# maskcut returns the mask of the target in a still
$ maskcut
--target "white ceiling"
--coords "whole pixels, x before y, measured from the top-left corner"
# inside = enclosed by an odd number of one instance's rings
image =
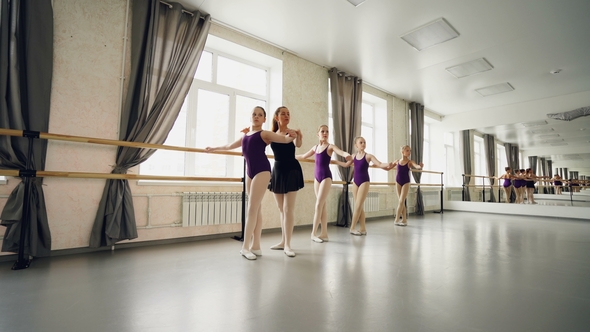
[[[474,129],[487,133],[492,133],[505,142],[516,143],[524,150],[531,149],[538,155],[559,159],[563,151],[590,159],[590,116],[567,122],[548,119],[545,114],[563,112],[590,105],[590,0],[496,0],[492,1],[470,0],[367,0],[357,8],[344,0],[181,0],[185,7],[210,13],[215,22],[230,26],[287,50],[303,58],[328,68],[334,67],[360,77],[367,83],[403,99],[423,103],[427,109],[443,116],[442,124],[449,130]],[[442,17],[461,35],[457,38],[418,52],[399,37],[404,34]],[[444,69],[484,57],[495,69],[458,80]],[[545,127],[550,128],[568,146],[552,146],[519,123],[547,120]],[[516,90],[484,98],[475,89],[509,81]],[[550,74],[554,69],[562,69],[560,74]]]

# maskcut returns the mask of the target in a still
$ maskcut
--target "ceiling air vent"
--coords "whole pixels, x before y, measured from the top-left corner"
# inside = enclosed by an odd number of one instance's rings
[[[487,96],[513,91],[515,89],[509,84],[511,83],[505,82],[507,83],[503,83],[490,86],[474,90],[484,97]]]
[[[445,21],[443,17],[411,31],[401,36],[401,38],[417,50],[420,51],[455,38],[459,36],[459,33]]]
[[[547,123],[547,121],[543,120],[539,120],[541,121],[536,121],[524,123],[520,123],[525,127],[532,127],[546,125]]]
[[[447,71],[457,78],[461,78],[469,76],[491,70],[493,67],[485,58],[481,58],[454,66],[446,68]]]

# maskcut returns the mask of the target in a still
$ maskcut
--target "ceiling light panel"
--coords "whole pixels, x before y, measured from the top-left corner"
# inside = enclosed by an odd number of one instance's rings
[[[348,2],[352,4],[356,7],[365,2],[367,0],[347,0]]]
[[[503,83],[490,86],[474,90],[484,97],[497,94],[513,91],[515,89],[509,84],[511,83],[505,82],[507,83]]]
[[[544,128],[540,129],[535,129],[528,131],[532,134],[544,134],[553,132],[555,130],[552,128]]]
[[[494,67],[484,58],[478,59],[461,64],[447,68],[446,69],[447,71],[457,78],[461,78],[469,76],[491,70]]]
[[[524,123],[520,123],[525,127],[533,127],[545,125],[547,124],[547,121],[543,120],[539,121],[537,121]]]
[[[568,145],[568,143],[562,142],[560,143],[552,143],[549,145],[554,146],[563,146]]]
[[[560,135],[556,133],[552,134],[544,134],[536,136],[539,138],[548,138],[559,137]]]
[[[401,38],[417,50],[420,51],[455,38],[459,36],[459,33],[442,18],[434,21],[411,31],[401,36]]]

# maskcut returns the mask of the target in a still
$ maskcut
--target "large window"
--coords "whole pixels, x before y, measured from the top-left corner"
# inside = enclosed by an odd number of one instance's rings
[[[486,168],[486,160],[484,151],[484,143],[483,138],[478,136],[474,136],[474,174],[476,175],[483,176],[487,175]],[[481,182],[481,178],[474,178],[475,183],[480,184]]]
[[[455,136],[453,132],[444,133],[445,161],[446,159],[444,174],[445,172],[445,186],[458,186],[462,184],[458,179],[457,174],[455,150]]]
[[[387,121],[386,100],[365,92],[362,95],[361,135],[366,141],[366,152],[374,155],[380,162],[388,162],[389,158],[387,152],[388,147],[387,138]],[[388,173],[382,169],[370,168],[369,173],[372,182],[388,182]],[[329,95],[329,120],[330,131],[329,142],[334,144],[334,136],[333,131],[334,129],[331,100]],[[341,181],[336,165],[331,165],[331,169],[334,181]],[[352,151],[346,151],[352,154],[356,152],[355,147]]]
[[[505,173],[505,167],[509,166],[506,156],[506,151],[505,147],[501,144],[497,144],[497,175],[500,175]]]
[[[411,156],[411,159],[418,163],[423,162],[426,169],[432,170],[435,166],[430,162],[432,161],[431,154],[432,156],[430,137],[431,139],[430,126],[429,122],[424,122],[423,131],[424,129],[423,138],[424,136],[423,145],[423,156],[422,161],[416,160],[416,158]],[[421,178],[421,183],[439,183],[441,179],[436,179],[434,174],[430,173],[422,173]]]
[[[181,111],[165,143],[169,145],[203,148],[207,146],[218,146],[233,142],[241,136],[240,130],[250,125],[251,110],[256,106],[263,106],[267,111],[267,121],[263,128],[268,129],[272,113],[267,107],[271,98],[271,84],[278,84],[271,81],[272,64],[268,64],[267,56],[259,54],[260,61],[256,63],[257,53],[251,50],[240,50],[237,45],[232,47],[231,43],[222,41],[209,35],[208,43],[202,55],[192,84]],[[174,151],[159,150],[140,166],[140,174],[189,176],[230,177],[243,177],[243,159],[239,157],[210,154],[183,153]],[[225,51],[212,48],[209,44],[209,40],[213,40],[213,45]]]

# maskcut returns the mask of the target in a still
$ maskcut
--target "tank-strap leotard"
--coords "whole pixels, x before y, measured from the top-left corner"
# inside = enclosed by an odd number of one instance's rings
[[[405,165],[401,165],[398,161],[396,172],[396,182],[400,185],[402,186],[410,182],[410,178],[409,174],[410,170],[409,165],[409,160]]]
[[[356,158],[356,154],[353,160],[354,166],[354,170],[353,181],[358,188],[359,186],[365,182],[369,182],[370,180],[368,170],[369,164],[366,159],[366,153],[363,158],[359,160],[357,159]]]
[[[504,179],[503,187],[506,188],[510,186],[511,184],[511,180],[507,178]]]
[[[323,151],[319,153],[315,152],[315,173],[314,171],[315,178],[318,183],[321,183],[324,179],[328,178],[332,178],[332,174],[329,165],[331,158],[327,152],[329,145]]]
[[[247,169],[247,174],[249,178],[253,179],[258,173],[271,170],[269,161],[265,153],[265,149],[267,145],[261,137],[261,130],[250,135],[245,135],[242,139],[242,149],[244,157],[246,161]]]

